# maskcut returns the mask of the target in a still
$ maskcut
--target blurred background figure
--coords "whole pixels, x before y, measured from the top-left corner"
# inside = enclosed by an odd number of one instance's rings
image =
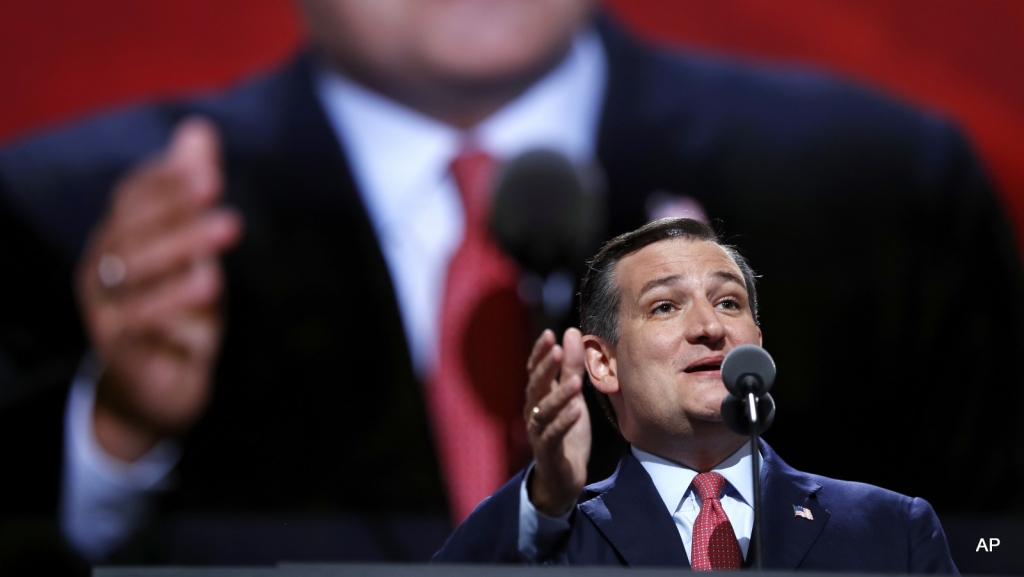
[[[208,41],[178,41],[198,55],[173,82],[175,56],[147,53],[143,64],[120,72],[136,78],[113,99],[178,91],[198,68],[207,84],[299,50],[292,61],[226,90],[111,112],[40,134],[13,136],[39,122],[98,102],[55,102],[52,112],[9,116],[0,172],[0,264],[6,275],[0,307],[0,445],[5,461],[3,562],[260,563],[293,560],[423,560],[438,548],[454,524],[525,462],[520,414],[528,345],[539,330],[534,317],[569,325],[575,252],[541,264],[500,232],[509,213],[562,229],[576,221],[525,209],[577,185],[555,186],[500,166],[542,148],[590,177],[575,198],[600,207],[579,230],[590,244],[666,215],[711,218],[765,272],[763,324],[779,367],[778,418],[768,438],[775,448],[803,459],[792,464],[835,477],[868,481],[929,499],[943,518],[956,562],[969,571],[980,526],[964,522],[961,538],[947,515],[1020,511],[1022,395],[1012,361],[1024,353],[1024,294],[1017,244],[1000,200],[962,135],[946,120],[820,73],[663,51],[642,44],[592,1],[307,0],[298,4],[235,5],[218,19],[189,18],[188,26],[212,31]],[[670,38],[679,31],[754,27],[761,7],[742,1],[717,8],[615,2],[610,7]],[[809,39],[816,59],[826,45],[879,49],[862,39],[902,12],[853,12],[839,4],[793,3],[789,11],[818,14],[827,23],[852,35],[848,44]],[[1024,193],[997,137],[983,131],[987,151],[1016,208]],[[128,29],[147,15],[114,1],[86,15]],[[51,99],[67,91],[41,80],[60,76],[43,68],[11,84],[19,95],[36,86]],[[12,31],[14,65],[53,45],[51,37],[25,38]],[[620,455],[613,449],[592,459],[592,478],[605,477]],[[770,53],[771,31],[745,38],[738,48]],[[259,30],[248,43],[224,40],[244,22]],[[615,446],[608,426],[595,430],[596,446]],[[128,33],[114,55],[147,44]],[[967,88],[949,102],[975,110]],[[963,499],[967,484],[995,499]]]

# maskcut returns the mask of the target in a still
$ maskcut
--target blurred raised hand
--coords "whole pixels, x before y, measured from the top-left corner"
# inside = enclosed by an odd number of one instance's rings
[[[177,126],[164,153],[132,170],[116,187],[106,215],[94,230],[76,272],[76,292],[90,342],[104,369],[98,385],[93,420],[97,440],[108,454],[128,462],[138,459],[162,439],[185,431],[203,414],[211,392],[213,370],[225,324],[219,305],[224,291],[224,276],[219,256],[240,241],[243,221],[235,210],[218,205],[224,189],[218,133],[210,121],[190,117]]]

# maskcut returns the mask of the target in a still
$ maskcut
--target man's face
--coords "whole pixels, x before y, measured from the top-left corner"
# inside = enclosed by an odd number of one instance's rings
[[[586,20],[593,0],[301,0],[313,39],[334,61],[376,83],[407,90],[432,90],[443,84],[487,85],[531,74],[563,51],[573,35]]]
[[[732,348],[744,344],[761,344],[761,333],[753,318],[740,269],[721,247],[711,242],[680,239],[667,239],[652,244],[621,259],[615,268],[615,279],[620,291],[619,342],[609,349],[609,375],[618,391],[610,395],[622,431],[627,440],[640,445],[655,445],[669,438],[680,438],[691,434],[703,424],[721,421],[720,406],[726,392],[720,372],[721,361]]]

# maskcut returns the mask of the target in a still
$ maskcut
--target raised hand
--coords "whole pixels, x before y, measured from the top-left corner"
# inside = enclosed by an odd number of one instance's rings
[[[130,172],[115,189],[107,215],[95,229],[76,271],[76,292],[91,344],[105,369],[98,386],[93,421],[97,440],[109,454],[127,461],[136,460],[164,437],[187,430],[203,412],[211,391],[212,371],[224,327],[219,305],[224,283],[219,255],[239,241],[243,224],[237,211],[217,205],[223,191],[219,139],[213,124],[198,118],[183,121],[175,131],[165,153]]]
[[[574,505],[585,484],[591,447],[591,430],[589,413],[582,392],[584,365],[584,354],[581,332],[574,327],[565,331],[562,346],[556,345],[554,332],[547,330],[536,341],[527,366],[529,374],[524,415],[536,462],[529,488],[530,499],[537,510],[549,516],[561,516]]]

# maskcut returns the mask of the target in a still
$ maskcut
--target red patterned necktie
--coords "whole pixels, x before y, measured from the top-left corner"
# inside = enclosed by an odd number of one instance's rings
[[[691,566],[693,570],[703,571],[714,570],[739,570],[742,566],[742,554],[732,526],[723,508],[719,497],[726,484],[726,480],[721,474],[712,471],[698,474],[691,483],[701,499],[701,507],[693,527],[691,551]]]
[[[526,379],[525,365],[529,352],[530,318],[517,293],[518,269],[512,259],[502,252],[489,233],[488,222],[492,180],[495,164],[492,158],[479,150],[468,149],[461,152],[451,164],[452,175],[462,197],[466,223],[463,241],[449,265],[441,318],[439,358],[426,390],[426,398],[454,523],[460,523],[478,503],[499,488],[526,458],[528,445],[521,417]]]

